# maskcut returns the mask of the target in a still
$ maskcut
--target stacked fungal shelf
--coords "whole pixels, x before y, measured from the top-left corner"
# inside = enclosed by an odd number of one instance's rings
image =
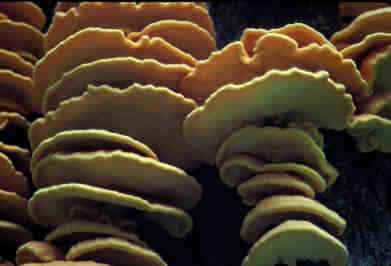
[[[33,183],[38,188],[30,200],[28,206],[29,213],[35,222],[51,229],[41,245],[64,256],[51,256],[55,261],[46,265],[89,265],[86,261],[116,265],[167,265],[153,248],[153,243],[146,243],[139,238],[138,227],[159,226],[174,238],[183,238],[192,230],[193,220],[186,211],[194,207],[201,198],[202,190],[197,181],[185,172],[194,169],[201,163],[197,153],[185,141],[182,130],[182,124],[187,114],[197,107],[196,103],[182,94],[179,83],[193,68],[198,61],[207,58],[215,48],[213,24],[204,5],[192,3],[139,3],[85,2],[69,6],[60,3],[45,38],[45,56],[38,62],[34,71],[34,82],[37,87],[44,117],[36,120],[28,131],[33,152],[31,166]],[[19,251],[19,264],[31,263],[35,265],[51,261],[41,256],[42,250],[21,247]]]
[[[376,150],[387,153],[391,152],[391,140],[389,137],[391,133],[391,94],[390,89],[391,85],[389,76],[391,61],[391,27],[389,22],[391,18],[391,7],[385,7],[365,12],[356,17],[347,27],[336,33],[332,36],[331,40],[340,51],[344,58],[354,60],[360,71],[363,78],[368,84],[370,94],[366,97],[357,103],[357,111],[352,124],[348,131],[356,140],[358,148],[361,152],[370,152]]]
[[[0,237],[1,241],[0,264],[11,265],[18,247],[34,238],[34,228],[33,223],[28,214],[27,209],[28,198],[31,194],[29,165],[31,156],[29,146],[27,132],[32,118],[39,108],[37,97],[37,92],[32,80],[34,64],[43,54],[43,34],[41,30],[47,20],[40,8],[31,2],[0,2],[0,84],[1,88],[0,99],[0,173],[1,177],[0,184]]]
[[[220,51],[213,53],[208,60],[198,63],[194,71],[186,77],[182,84],[184,92],[197,100],[200,106],[191,112],[184,121],[183,128],[186,140],[199,151],[205,161],[218,167],[221,181],[231,187],[235,187],[243,203],[253,207],[245,217],[239,234],[243,240],[253,245],[243,262],[242,266],[257,266],[282,264],[292,266],[302,260],[317,262],[325,261],[332,265],[347,265],[348,251],[339,238],[343,233],[347,224],[344,219],[315,199],[316,194],[323,192],[337,181],[338,172],[327,160],[323,151],[324,141],[320,129],[341,130],[349,128],[355,109],[355,103],[369,96],[369,87],[352,60],[343,58],[341,53],[321,34],[305,24],[297,23],[274,29],[246,29],[240,41],[232,42]]]

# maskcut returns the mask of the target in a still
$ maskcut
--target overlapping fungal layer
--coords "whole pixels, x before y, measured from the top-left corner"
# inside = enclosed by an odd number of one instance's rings
[[[32,80],[34,64],[43,54],[43,35],[41,31],[46,21],[46,17],[38,6],[31,2],[20,2],[2,1],[0,5],[0,85],[1,89],[0,98],[0,203],[0,239],[2,246],[0,253],[0,257],[11,256],[6,259],[12,260],[16,250],[19,246],[33,239],[32,228],[33,223],[27,212],[27,204],[30,193],[30,153],[27,132],[30,125],[29,119],[33,113],[40,109],[37,99],[37,91]]]
[[[0,85],[3,89],[0,95],[0,111],[16,112],[30,119],[32,113],[38,112],[40,108],[40,104],[38,101],[38,92],[33,81],[33,73],[34,65],[43,55],[44,36],[41,31],[46,21],[46,17],[38,6],[31,2],[7,2],[0,2]]]
[[[137,225],[144,226],[149,223],[159,225],[172,236],[179,238],[183,237],[192,229],[193,223],[186,210],[195,206],[201,197],[201,188],[195,179],[179,168],[159,161],[157,154],[146,145],[130,136],[139,134],[151,143],[158,132],[154,129],[147,137],[148,123],[166,123],[169,131],[164,133],[173,133],[168,121],[159,121],[159,112],[150,109],[159,97],[161,118],[172,110],[173,115],[177,115],[181,105],[190,104],[177,101],[179,96],[164,87],[144,86],[136,84],[121,90],[106,86],[98,87],[91,86],[83,96],[63,102],[57,110],[50,112],[43,118],[33,123],[30,134],[34,149],[31,163],[33,182],[38,189],[29,202],[29,214],[39,224],[55,228],[44,240],[65,250],[65,260],[74,261],[92,260],[117,265],[166,265],[162,258],[137,236]],[[96,110],[97,103],[99,107],[99,116],[93,117],[82,111]],[[81,121],[70,115],[69,109],[74,111],[85,120]],[[106,124],[90,124],[89,121],[96,121],[100,120]],[[143,120],[132,119],[139,115]],[[106,116],[110,112],[114,112],[112,117]],[[94,217],[94,222],[90,222],[90,217]]]
[[[376,150],[383,152],[391,152],[391,142],[390,138],[391,134],[391,93],[390,89],[391,81],[389,74],[391,67],[391,29],[390,25],[391,17],[391,8],[387,7],[365,12],[352,21],[346,28],[334,34],[331,40],[338,47],[342,47],[341,52],[344,58],[354,60],[360,71],[363,78],[367,83],[371,94],[357,103],[357,111],[352,124],[348,131],[353,136],[357,142],[358,147],[361,152],[370,152]]]
[[[361,77],[353,61],[342,58],[341,54],[319,33],[304,24],[291,24],[282,28],[269,30],[258,29],[247,29],[240,42],[231,43],[220,52],[216,52],[206,61],[198,63],[191,79],[192,92],[199,95],[199,102],[204,104],[192,111],[183,122],[183,130],[186,140],[199,151],[205,161],[218,166],[222,183],[236,188],[244,204],[254,206],[243,221],[240,234],[243,240],[254,244],[248,255],[243,261],[242,266],[283,264],[293,266],[297,260],[327,261],[331,265],[347,265],[348,251],[339,238],[343,233],[347,224],[343,218],[314,199],[316,194],[322,192],[335,183],[339,173],[327,160],[323,151],[323,137],[318,128],[341,130],[347,128],[351,122],[355,108],[353,99],[358,100],[368,95],[367,84]]]
[[[182,124],[186,116],[197,107],[195,102],[181,94],[179,83],[191,70],[198,60],[205,58],[215,49],[214,30],[206,8],[194,3],[133,3],[87,2],[75,4],[70,8],[60,3],[45,40],[46,56],[37,63],[34,73],[34,80],[39,92],[42,112],[45,116],[35,121],[31,127],[29,135],[33,152],[31,166],[33,183],[38,189],[29,202],[29,213],[37,223],[52,228],[44,241],[47,253],[53,253],[47,244],[61,249],[63,256],[55,259],[69,261],[92,261],[114,265],[166,265],[163,259],[138,237],[138,226],[159,226],[173,237],[181,238],[191,231],[194,222],[186,211],[195,206],[201,197],[201,188],[197,181],[184,171],[198,167],[200,160],[197,152],[185,141],[182,130]],[[55,255],[46,260],[31,248],[21,247],[19,252],[22,262],[46,262],[54,259]],[[26,257],[36,259],[28,261]]]
[[[27,131],[30,124],[25,118],[16,113],[4,112],[0,112],[0,206],[0,238],[3,244],[0,253],[0,257],[6,257],[11,260],[16,250],[19,246],[33,239],[32,229],[31,227],[33,223],[28,214],[27,207],[28,198],[30,194],[29,180],[30,176],[29,166],[30,160],[30,151],[28,150]],[[23,139],[27,141],[16,142],[14,141]]]
[[[38,63],[34,73],[34,80],[39,92],[39,101],[42,103],[45,92],[59,81],[63,75],[79,66],[101,59],[109,59],[117,57],[133,57],[139,59],[153,59],[172,68],[173,63],[178,68],[183,68],[182,75],[186,74],[199,60],[206,59],[216,47],[213,23],[204,5],[189,2],[185,3],[172,2],[166,3],[102,2],[84,2],[73,4],[70,9],[66,4],[58,4],[55,16],[46,36],[45,43],[46,56]],[[179,85],[175,84],[172,89],[176,89]]]

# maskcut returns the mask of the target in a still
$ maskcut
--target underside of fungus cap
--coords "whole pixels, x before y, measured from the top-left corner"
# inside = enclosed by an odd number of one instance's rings
[[[92,129],[87,129],[83,130],[73,130],[63,131],[45,140],[35,149],[31,159],[31,169],[34,170],[38,162],[47,156],[58,152],[67,153],[86,151],[86,152],[91,151],[118,150],[135,153],[141,156],[153,159],[158,160],[157,155],[146,145],[131,137],[111,132],[106,130]]]
[[[23,22],[35,27],[39,30],[42,30],[46,22],[46,17],[44,13],[40,7],[34,3],[29,1],[11,2],[5,1],[0,3],[0,12],[4,14],[11,20],[19,22]]]
[[[249,180],[258,174],[271,173],[279,173],[284,174],[289,173],[294,175],[306,183],[310,185],[313,190],[318,193],[323,192],[327,187],[326,180],[315,170],[305,165],[290,162],[288,163],[269,163],[251,155],[239,154],[240,155],[235,155],[225,160],[219,169],[219,176],[224,183],[230,186],[238,186]]]
[[[171,204],[186,209],[194,207],[200,199],[202,191],[201,187],[194,178],[188,175],[181,169],[158,161],[154,158],[144,157],[143,153],[138,151],[137,142],[129,137],[97,130],[64,131],[44,141],[36,150],[37,154],[32,162],[32,176],[34,184],[39,188],[71,182],[76,183],[82,183],[104,188],[108,188],[126,193],[129,192]],[[79,140],[84,143],[79,145]]]
[[[314,43],[320,45],[325,45],[329,46],[333,48],[333,44],[330,43],[324,35],[313,28],[305,24],[301,23],[292,23],[279,28],[268,29],[262,29],[248,28],[243,31],[240,41],[242,42],[249,56],[253,56],[254,52],[253,50],[255,46],[257,41],[263,36],[268,33],[274,33],[281,34],[287,36],[296,41],[299,47],[304,47]]]
[[[122,229],[118,227],[108,224],[96,222],[82,221],[73,221],[68,223],[62,224],[45,236],[45,241],[52,243],[56,245],[65,246],[69,247],[78,243],[79,242],[91,239],[109,237],[113,237],[123,239],[136,244],[141,247],[148,248],[148,245],[140,239],[136,233],[131,231]]]
[[[66,255],[66,260],[71,261],[82,261],[91,260],[102,263],[107,263],[111,265],[122,266],[137,266],[141,265],[150,266],[165,266],[167,265],[157,253],[150,249],[146,249],[135,244],[118,238],[97,238],[97,239],[82,241],[70,248],[70,249]]]
[[[357,143],[358,147],[361,152],[370,152],[376,150],[387,153],[391,152],[391,120],[387,118],[383,118],[377,115],[369,114],[356,115],[353,122],[347,132],[354,137]]]
[[[147,26],[140,32],[131,32],[128,36],[128,38],[134,41],[138,40],[142,36],[146,35],[150,37],[159,37],[176,47],[185,52],[192,55],[195,59],[202,60],[207,59],[212,52],[216,49],[216,43],[214,37],[210,33],[193,22],[173,20],[162,20],[152,23]]]
[[[2,49],[0,49],[0,68],[3,69],[10,70],[20,75],[25,76],[31,78],[33,77],[33,65],[29,62],[23,59],[21,56],[14,52],[8,50]]]
[[[21,245],[33,239],[33,237],[32,233],[20,225],[12,222],[1,220],[0,221],[0,236],[2,240],[2,252],[7,251],[12,252],[12,253]]]
[[[171,236],[181,238],[191,231],[193,224],[192,218],[187,213],[180,209],[166,205],[151,202],[136,196],[105,189],[82,184],[70,183],[39,189],[29,201],[28,208],[29,213],[36,222],[42,225],[59,225],[73,220],[72,209],[78,206],[84,209],[98,209],[107,215],[111,215],[114,217],[125,217],[130,214],[131,219],[137,219],[145,217],[164,228]]]
[[[346,266],[348,259],[348,252],[343,243],[322,229],[309,222],[305,221],[290,220],[285,222],[268,232],[256,242],[254,246],[250,249],[249,253],[243,261],[242,266],[267,266],[274,265],[281,263],[291,266],[297,265],[297,260],[309,260],[315,262],[322,260],[326,261],[329,265],[338,266]]]
[[[310,185],[300,178],[294,175],[285,173],[266,173],[262,174],[259,174],[255,176],[238,186],[238,193],[242,198],[242,202],[247,205],[254,205],[263,199],[270,196],[275,195],[302,195],[311,198],[315,198],[315,192]]]
[[[135,84],[125,89],[119,89],[108,86],[89,86],[87,91],[81,97],[75,97],[63,102],[57,110],[47,113],[44,118],[36,120],[32,125],[29,132],[30,143],[33,150],[44,140],[62,131],[78,129],[103,129],[132,137],[148,146],[157,154],[161,161],[187,170],[195,168],[199,163],[199,156],[184,139],[182,128],[182,123],[185,118],[196,106],[193,100],[187,98],[164,87],[157,87],[150,85]]]
[[[339,49],[342,49],[352,44],[357,43],[361,41],[368,35],[372,33],[379,32],[391,33],[390,19],[391,21],[391,7],[386,7],[366,12],[360,15],[354,20],[345,28],[340,31],[335,33],[331,38],[331,42]]]
[[[70,9],[65,13],[61,12],[55,14],[53,21],[48,31],[45,41],[45,51],[50,50],[63,40],[79,31],[88,27],[113,28],[121,29],[128,33],[140,31],[145,27],[150,24],[157,21],[170,19],[174,20],[189,21],[194,23],[207,30],[210,34],[215,35],[213,23],[206,9],[193,3],[150,3],[146,2],[141,4],[122,2],[84,2],[79,5],[77,9]]]
[[[333,184],[338,176],[338,172],[332,165],[328,163],[326,158],[323,152],[308,134],[299,129],[288,128],[284,129],[276,127],[260,127],[253,125],[248,125],[234,132],[223,142],[218,151],[216,157],[216,162],[217,166],[221,166],[226,159],[236,154],[248,154],[269,162],[276,163],[287,163],[292,162],[306,165],[320,172],[325,178],[329,186]]]
[[[192,66],[197,62],[193,57],[187,54],[160,38],[144,36],[135,42],[127,38],[121,30],[93,28],[87,28],[67,38],[54,48],[46,53],[44,57],[38,62],[34,71],[34,81],[41,96],[45,93],[46,89],[55,83],[67,72],[82,64],[92,62],[100,59],[118,57],[133,57],[141,59],[154,59],[165,64],[184,64]]]
[[[40,109],[40,105],[38,101],[38,93],[36,88],[31,78],[18,74],[10,70],[0,69],[0,85],[2,89],[0,93],[0,97],[7,99],[21,105],[21,106],[30,112],[38,112]]]
[[[240,85],[227,85],[222,87],[210,96],[203,106],[196,108],[187,116],[183,126],[184,133],[186,140],[200,151],[209,162],[214,162],[217,150],[224,140],[236,129],[248,124],[256,124],[261,126],[265,120],[278,116],[298,117],[302,120],[306,120],[312,122],[319,127],[340,130],[346,128],[350,123],[355,109],[351,95],[345,93],[345,87],[332,81],[326,71],[320,71],[315,73],[293,68],[285,71],[273,70],[262,76]],[[274,104],[270,104],[272,98]]]
[[[18,266],[19,265],[30,263],[44,263],[66,259],[62,251],[54,246],[48,243],[39,241],[30,241],[18,247],[16,254],[15,260]]]
[[[43,48],[44,35],[40,31],[33,27],[27,24],[19,22],[15,22],[10,20],[0,20],[0,48],[9,50],[14,51],[19,51],[28,52],[39,58],[43,56],[44,53]]]
[[[303,196],[291,195],[275,195],[264,199],[257,204],[246,216],[241,227],[241,235],[242,239],[253,244],[255,242],[270,229],[270,227],[276,226],[287,220],[295,219],[308,220],[323,227],[333,235],[340,236],[344,232],[346,225],[346,221],[335,212],[314,200]]]
[[[59,106],[60,102],[76,96],[80,96],[86,91],[89,84],[98,85],[106,85],[115,86],[119,88],[126,88],[134,83],[166,87],[174,91],[179,91],[178,84],[192,69],[184,64],[164,64],[152,59],[141,60],[133,57],[119,57],[114,58],[102,59],[88,63],[83,64],[76,67],[70,71],[65,73],[60,80],[47,89],[42,102],[42,109],[43,113],[54,110]]]

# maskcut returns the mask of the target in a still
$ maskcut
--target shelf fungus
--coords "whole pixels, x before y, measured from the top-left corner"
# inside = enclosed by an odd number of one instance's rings
[[[262,200],[245,216],[241,229],[241,235],[242,239],[253,244],[271,228],[287,220],[293,220],[297,219],[304,220],[308,220],[323,227],[336,236],[341,236],[346,226],[346,221],[336,213],[314,200],[303,196],[291,195],[273,195]]]
[[[34,238],[31,229],[33,223],[28,214],[27,209],[27,198],[30,193],[29,181],[30,175],[29,167],[30,159],[30,151],[26,149],[28,145],[27,130],[30,124],[24,117],[17,113],[4,112],[0,112],[0,211],[0,238],[4,243],[0,252],[0,256],[7,256],[14,253],[19,246]]]
[[[285,71],[272,70],[261,76],[239,85],[230,84],[220,88],[208,98],[204,105],[197,108],[186,117],[183,127],[185,137],[189,143],[197,147],[209,162],[214,163],[219,145],[236,129],[246,124],[255,123],[261,127],[266,121],[278,116],[295,117],[312,122],[320,127],[338,130],[345,129],[351,122],[355,108],[351,95],[347,94],[344,86],[331,80],[329,74],[324,71],[313,73],[294,68]],[[270,104],[270,99],[273,99],[273,105]]]
[[[345,44],[341,52],[344,57],[355,61],[363,77],[369,85],[371,94],[357,103],[357,111],[350,127],[347,131],[356,140],[358,148],[361,152],[370,152],[376,150],[387,153],[391,152],[391,142],[388,140],[391,132],[391,116],[390,109],[391,99],[389,90],[391,83],[389,76],[389,70],[391,66],[391,28],[388,29],[386,21],[391,17],[391,9],[389,7],[365,12],[354,20],[343,30],[335,34],[333,41]]]
[[[58,1],[55,8],[55,12],[67,12],[69,9],[74,8],[78,8],[78,7],[81,2],[72,2]],[[208,9],[207,2],[194,2],[195,4],[200,6],[206,9]]]
[[[295,266],[298,260],[325,261],[330,265],[341,266],[347,265],[348,256],[348,252],[342,242],[337,239],[322,229],[307,221],[293,220],[289,220],[271,230],[259,239],[251,249],[248,255],[243,261],[242,266],[263,266],[274,265],[281,263],[291,266]]]
[[[315,192],[320,193],[324,191],[327,187],[326,180],[315,170],[303,164],[291,163],[273,163],[267,162],[254,156],[242,154],[237,154],[239,155],[232,156],[226,159],[219,168],[219,174],[221,179],[226,185],[234,187],[239,186],[239,190],[241,185],[246,186],[245,183],[250,181],[253,176],[260,174],[274,173],[279,174],[287,174],[297,176],[304,182],[308,184]]]
[[[216,163],[219,168],[226,159],[237,154],[247,154],[274,163],[279,163],[290,162],[307,165],[323,175],[328,185],[332,185],[336,180],[338,173],[334,167],[328,163],[323,152],[309,136],[303,130],[288,128],[284,129],[277,127],[259,127],[255,125],[249,125],[237,130],[228,137],[221,145],[216,156]]]
[[[49,243],[37,241],[30,241],[18,247],[16,253],[16,257],[15,262],[16,260],[17,265],[21,265],[29,263],[43,263],[55,261],[64,260],[65,257],[62,251]]]
[[[50,50],[63,40],[81,30],[89,27],[93,27],[119,29],[126,33],[141,31],[150,24],[158,21],[170,19],[178,21],[188,21],[193,23],[206,30],[211,36],[215,35],[213,23],[206,9],[194,3],[138,3],[140,4],[121,2],[123,3],[95,2],[80,3],[78,7],[69,9],[66,13],[62,12],[56,13],[50,26],[45,41],[45,51]],[[105,16],[104,20],[100,19]]]
[[[102,239],[98,238],[97,239],[82,241],[72,247],[66,255],[66,260],[79,261],[94,260],[105,263],[108,263],[112,265],[125,266],[131,265],[134,266],[140,265],[151,266],[165,266],[167,265],[159,255],[155,252],[153,250],[142,248],[130,242],[115,238],[106,238]]]
[[[340,24],[345,27],[346,26],[353,20],[358,16],[365,12],[382,8],[388,7],[390,5],[384,2],[341,2],[338,6],[338,19]]]
[[[186,209],[194,207],[201,198],[201,188],[194,178],[189,176],[182,170],[173,166],[160,162],[155,158],[144,157],[145,152],[139,152],[143,149],[147,150],[147,154],[154,154],[151,150],[143,144],[126,136],[98,130],[85,130],[83,131],[64,131],[44,141],[35,151],[40,153],[32,161],[32,178],[36,187],[41,188],[69,182],[74,183],[83,183],[104,188],[109,188],[124,192],[131,192],[148,197],[164,199],[167,203]],[[83,141],[81,145],[79,141]]]
[[[166,265],[162,258],[138,237],[138,226],[160,226],[173,237],[181,238],[188,234],[193,226],[193,220],[184,210],[194,207],[201,198],[201,188],[195,179],[176,167],[159,161],[158,155],[145,144],[129,136],[109,131],[107,126],[102,126],[103,129],[92,129],[87,124],[85,129],[69,130],[62,129],[52,136],[46,136],[34,150],[31,162],[33,182],[39,188],[28,202],[29,215],[39,224],[55,228],[46,236],[45,241],[65,249],[65,260],[78,261],[92,260],[113,265],[137,265],[141,263],[149,265]],[[96,218],[94,222],[89,221],[92,216]],[[95,92],[103,92],[102,87]],[[167,96],[168,90],[162,94]],[[50,111],[44,119],[48,118]]]
[[[320,128],[342,130],[348,128],[352,121],[356,108],[353,101],[357,102],[368,97],[370,92],[368,84],[362,77],[353,60],[344,58],[322,35],[304,24],[297,23],[273,30],[249,29],[244,33],[240,42],[231,43],[221,51],[212,53],[208,60],[198,62],[192,71],[183,80],[180,86],[183,94],[196,100],[201,105],[187,115],[183,125],[183,133],[187,142],[198,150],[208,164],[216,164],[222,182],[236,189],[244,204],[254,206],[244,219],[241,230],[241,239],[254,244],[242,265],[272,265],[280,263],[296,266],[296,260],[324,260],[341,263],[332,265],[345,265],[347,258],[346,248],[334,236],[342,236],[346,226],[345,220],[336,213],[314,199],[316,193],[321,193],[336,182],[339,173],[327,160],[323,151],[324,141]],[[322,246],[322,251],[308,251],[301,248],[291,249],[286,241],[297,235],[300,241],[313,241],[312,246]]]
[[[178,86],[180,82],[192,69],[184,64],[164,64],[152,59],[146,59],[142,60],[132,57],[117,57],[115,58],[101,59],[89,63],[81,64],[63,75],[61,79],[47,89],[43,97],[42,108],[43,114],[56,109],[62,101],[66,100],[73,97],[80,96],[86,91],[89,84],[98,85],[106,85],[115,86],[121,88],[125,88],[135,83],[146,85],[150,84],[156,86],[161,86],[166,87],[176,92],[181,91]]]
[[[331,42],[340,50],[345,48],[348,46],[361,41],[368,35],[373,33],[380,32],[391,33],[391,26],[389,25],[389,21],[391,17],[391,7],[386,7],[365,12],[355,18],[348,26],[341,30],[333,34],[331,38]]]
[[[69,37],[53,49],[46,53],[45,57],[38,62],[34,71],[34,81],[40,96],[41,101],[46,90],[60,80],[65,73],[72,70],[80,65],[102,59],[107,59],[117,57],[132,57],[140,59],[154,59],[164,64],[176,64],[195,65],[196,61],[193,57],[176,48],[160,38],[142,36],[138,41],[134,42],[126,37],[120,30],[116,30],[93,28],[87,28]]]
[[[0,12],[6,15],[8,19],[18,22],[23,22],[32,26],[38,29],[38,30],[42,30],[46,22],[46,17],[44,13],[39,6],[32,2],[25,1],[17,2],[9,2],[5,1],[0,3]]]
[[[158,156],[162,162],[178,166],[186,170],[195,168],[199,163],[199,155],[185,141],[182,130],[182,123],[185,118],[196,106],[193,100],[187,98],[164,87],[157,87],[150,85],[134,84],[125,89],[119,89],[104,85],[98,86],[89,85],[87,90],[82,96],[72,98],[61,103],[58,109],[47,113],[45,117],[37,120],[32,124],[29,133],[31,146],[33,150],[44,140],[62,131],[77,129],[105,129],[117,133],[133,137],[150,147]],[[123,122],[132,121],[129,123]]]
[[[341,54],[319,33],[304,24],[295,23],[282,28],[268,31],[262,29],[249,31],[243,33],[242,40],[231,43],[220,51],[214,53],[206,60],[198,62],[193,71],[181,82],[181,91],[186,96],[195,99],[197,103],[203,104],[208,97],[222,86],[230,84],[240,85],[266,73],[271,70],[287,70],[294,67],[311,72],[327,71],[334,82],[343,84],[346,88],[346,92],[352,94],[356,102],[369,95],[368,86],[352,60],[343,58]],[[302,40],[308,35],[313,36],[313,40],[306,42]]]
[[[42,57],[44,53],[43,49],[43,45],[44,37],[42,32],[30,25],[22,22],[17,22],[10,20],[0,20],[0,48],[9,50],[17,53],[21,52],[25,52],[29,53],[38,58]]]
[[[59,261],[54,261],[46,263],[31,263],[23,264],[23,266],[113,266],[109,264],[98,263],[93,261],[75,261],[77,262],[71,261],[65,261],[57,260]]]
[[[37,91],[33,82],[34,63],[43,56],[44,35],[41,31],[46,21],[46,18],[42,10],[35,3],[26,1],[22,2],[10,2],[5,1],[0,3],[0,14],[4,14],[0,20],[0,85],[2,88],[0,95],[0,111],[15,112],[29,119],[40,109],[40,102],[38,102]]]

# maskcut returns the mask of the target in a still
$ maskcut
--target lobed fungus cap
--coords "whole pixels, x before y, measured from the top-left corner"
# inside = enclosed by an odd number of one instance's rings
[[[290,173],[300,178],[301,180],[310,185],[315,192],[320,193],[324,191],[327,187],[326,180],[315,170],[303,164],[291,163],[268,163],[254,156],[242,154],[235,155],[225,160],[219,169],[219,176],[224,183],[230,186],[237,186],[242,184],[258,174],[269,173]]]
[[[66,259],[62,251],[54,246],[48,243],[39,241],[30,241],[18,247],[15,260],[18,266],[19,265],[30,263],[43,263],[61,260]]]
[[[19,22],[23,22],[28,24],[38,29],[38,30],[42,30],[46,22],[46,16],[42,10],[39,6],[32,2],[27,1],[13,2],[5,1],[0,3],[0,12],[4,14],[11,20]]]
[[[92,62],[100,59],[118,57],[134,57],[140,59],[154,59],[165,64],[180,64],[195,65],[196,61],[191,55],[187,54],[176,48],[161,38],[151,38],[144,36],[135,42],[127,38],[122,31],[118,30],[94,28],[87,28],[72,35],[60,43],[54,48],[46,53],[44,57],[37,63],[34,72],[34,81],[39,92],[41,101],[46,89],[58,81],[67,72],[82,64]]]
[[[29,62],[23,59],[21,56],[14,52],[3,49],[0,49],[0,68],[10,70],[20,75],[32,78],[33,74],[33,65]]]
[[[107,58],[98,60],[80,65],[65,73],[60,80],[47,89],[43,97],[42,108],[43,114],[56,109],[62,101],[66,100],[73,97],[80,96],[87,90],[88,85],[105,85],[116,86],[120,88],[125,88],[135,83],[166,87],[177,92],[180,90],[178,86],[180,82],[192,69],[186,65],[180,64],[164,64],[152,59],[146,59],[142,60],[132,57],[117,57],[115,58]]]
[[[263,236],[270,227],[278,225],[287,220],[294,219],[308,220],[319,224],[331,233],[338,236],[342,235],[346,226],[346,221],[335,212],[314,200],[303,196],[291,195],[273,195],[262,200],[246,215],[241,228],[241,236],[244,241],[253,243]]]
[[[54,47],[63,40],[81,30],[89,27],[112,28],[117,28],[124,29],[126,33],[140,31],[148,25],[156,21],[169,19],[187,21],[193,22],[206,30],[214,36],[215,34],[212,20],[209,16],[208,11],[200,6],[193,3],[149,3],[147,2],[138,4],[125,2],[85,2],[79,4],[78,8],[71,8],[66,13],[60,12],[56,13],[50,26],[45,41],[45,50],[48,51]]]
[[[69,183],[41,189],[35,192],[28,204],[28,210],[31,217],[38,223],[42,225],[58,225],[72,221],[72,207],[79,206],[85,209],[94,208],[98,208],[108,215],[109,214],[116,216],[124,217],[127,211],[135,210],[140,212],[148,219],[163,227],[168,233],[174,237],[181,238],[191,231],[193,224],[192,218],[187,213],[180,209],[166,205],[150,202],[140,197],[111,190],[75,183]]]
[[[66,255],[66,259],[70,261],[85,260],[93,260],[98,262],[107,263],[118,266],[128,266],[130,265],[135,266],[139,265],[152,266],[165,266],[167,265],[157,253],[150,249],[146,249],[135,244],[118,238],[97,238],[99,239],[88,240],[80,242],[72,247],[70,249]]]
[[[43,33],[38,30],[32,26],[24,23],[7,20],[0,20],[0,48],[10,50],[16,52],[27,52],[32,54],[38,58],[42,57],[44,53],[43,49],[43,45],[44,37]]]
[[[196,106],[193,100],[187,98],[164,87],[157,87],[150,85],[141,85],[136,83],[125,89],[119,89],[108,86],[97,86],[89,85],[88,89],[81,97],[75,97],[61,103],[57,110],[47,113],[44,118],[36,120],[32,125],[29,131],[30,144],[33,150],[44,140],[62,131],[78,129],[103,129],[132,137],[150,147],[159,157],[161,161],[170,164],[186,169],[194,169],[199,163],[199,155],[185,141],[182,130],[182,123],[185,118]]]
[[[312,187],[300,178],[294,175],[285,173],[273,173],[269,173],[259,174],[253,177],[239,185],[237,189],[238,193],[242,198],[242,202],[247,205],[255,205],[263,199],[275,195],[302,195],[309,198],[315,198],[315,192]]]
[[[345,28],[337,32],[331,37],[331,42],[338,47],[336,48],[342,49],[350,45],[361,41],[368,35],[377,32],[391,33],[391,27],[389,22],[391,18],[391,7],[387,7],[366,12],[360,15],[352,22]]]
[[[295,266],[298,259],[315,261],[326,260],[330,265],[337,266],[346,266],[348,259],[348,252],[345,246],[339,240],[320,228],[307,221],[290,220],[285,222],[268,232],[255,243],[250,250],[249,253],[243,261],[241,266],[267,266],[274,265],[278,263],[283,263],[289,266]]]
[[[229,84],[220,88],[208,98],[204,105],[193,110],[186,118],[183,125],[183,130],[186,140],[192,145],[202,152],[208,162],[213,162],[219,147],[226,138],[236,129],[248,124],[256,123],[261,126],[265,120],[277,116],[291,114],[291,116],[310,121],[319,127],[340,130],[346,128],[350,123],[355,109],[351,95],[345,93],[345,87],[332,81],[327,72],[323,71],[313,73],[293,68],[285,71],[273,70],[244,84],[236,85]]]
[[[217,166],[221,166],[225,160],[237,154],[248,154],[269,162],[276,163],[287,163],[292,162],[306,165],[320,172],[325,178],[329,186],[333,184],[338,176],[338,172],[332,165],[328,163],[323,151],[318,147],[312,138],[306,133],[299,129],[289,128],[284,129],[277,127],[259,127],[255,125],[247,125],[235,131],[225,140],[218,150],[216,157],[216,162]],[[295,147],[293,150],[291,147]]]
[[[98,238],[111,237],[119,238],[136,244],[141,247],[149,248],[146,243],[139,239],[138,235],[134,232],[127,230],[108,224],[101,223],[97,222],[79,221],[71,221],[71,222],[63,224],[59,226],[48,234],[45,236],[45,241],[55,244],[66,246],[70,246],[82,241]]]

